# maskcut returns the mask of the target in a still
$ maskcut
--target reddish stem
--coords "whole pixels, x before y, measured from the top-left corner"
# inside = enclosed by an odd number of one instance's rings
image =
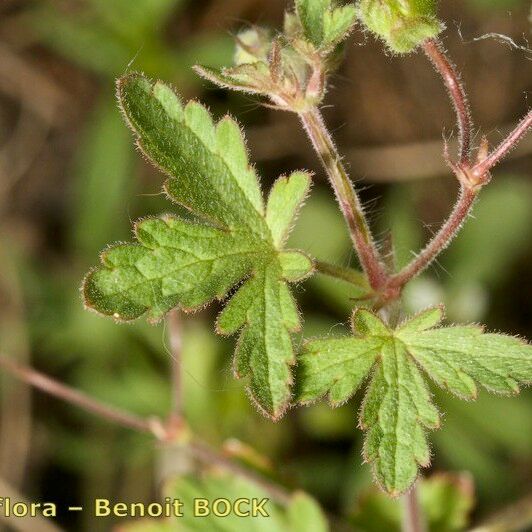
[[[166,427],[157,420],[140,418],[130,413],[105,404],[55,380],[31,368],[15,362],[4,356],[0,356],[0,367],[16,378],[46,393],[79,407],[113,423],[138,431],[150,433],[163,442],[172,442],[171,436],[174,436],[172,427]],[[289,492],[282,487],[269,481],[253,471],[239,464],[202,441],[196,439],[186,440],[181,441],[183,449],[203,463],[221,467],[253,482],[263,489],[274,500],[281,504],[287,505],[291,499]]]
[[[386,284],[387,276],[385,269],[381,261],[379,252],[374,241],[360,201],[356,193],[321,115],[317,108],[313,108],[299,115],[305,130],[325,170],[349,229],[350,235],[358,255],[361,265],[367,276],[371,287],[377,290],[381,288]]]
[[[450,98],[456,113],[457,123],[459,131],[459,159],[462,164],[469,164],[471,157],[471,144],[472,128],[471,115],[468,100],[458,72],[447,56],[442,45],[439,41],[432,39],[427,39],[422,46],[424,51],[442,78],[447,89]]]
[[[424,521],[423,516],[418,497],[417,481],[412,487],[410,491],[403,495],[403,517],[402,528],[403,532],[426,532],[426,527]]]
[[[477,177],[481,177],[485,175],[509,153],[525,135],[532,126],[532,110],[530,110],[509,135],[484,159],[479,162],[473,169],[473,174]]]
[[[450,216],[430,242],[418,255],[411,263],[398,273],[392,276],[388,286],[395,288],[400,288],[430,265],[440,253],[446,248],[457,233],[469,214],[476,198],[478,194],[478,189],[462,186],[458,200]]]
[[[148,432],[152,433],[152,426],[149,420],[141,418],[129,413],[96,400],[85,394],[58,382],[36,371],[31,368],[15,362],[4,356],[0,356],[0,367],[24,382],[37,388],[44,392],[54,396],[67,402],[78,406],[97,415],[110,421],[128,428],[143,432]]]

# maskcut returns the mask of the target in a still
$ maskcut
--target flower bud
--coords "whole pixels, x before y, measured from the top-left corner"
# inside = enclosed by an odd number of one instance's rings
[[[268,55],[271,47],[272,37],[268,30],[260,27],[251,27],[240,32],[236,37],[236,45],[234,57],[234,64],[237,66],[243,64],[250,64],[260,61],[267,62]]]
[[[402,53],[410,52],[427,39],[437,36],[443,29],[443,25],[436,17],[436,2],[432,0],[360,0],[357,7],[358,17],[368,29],[383,39],[390,49],[395,52]]]

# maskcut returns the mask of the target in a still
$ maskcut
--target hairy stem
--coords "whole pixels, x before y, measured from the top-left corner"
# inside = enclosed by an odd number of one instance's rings
[[[473,169],[473,174],[479,178],[485,175],[511,151],[525,135],[532,126],[532,110],[530,110],[509,135],[483,160],[478,163]]]
[[[426,532],[426,528],[423,517],[418,498],[417,481],[412,487],[410,491],[402,496],[403,509],[402,532]]]
[[[427,39],[422,46],[424,51],[442,78],[447,89],[456,114],[457,122],[459,133],[459,161],[463,164],[469,164],[471,157],[471,146],[472,128],[471,115],[468,100],[462,83],[459,75],[455,67],[447,56],[442,45],[438,40],[432,39]]]
[[[306,132],[325,170],[333,189],[349,229],[350,235],[358,255],[361,265],[367,276],[371,286],[376,289],[381,287],[386,283],[387,275],[373,238],[361,204],[326,126],[319,110],[314,107],[307,111],[300,113],[299,116]]]
[[[471,148],[472,124],[468,100],[458,72],[446,54],[441,43],[434,39],[428,39],[423,44],[423,49],[440,75],[448,91],[450,99],[455,110],[459,136],[459,163],[455,170],[457,174],[461,169],[469,170],[471,166]],[[480,188],[461,183],[460,194],[454,208],[448,218],[424,249],[401,271],[390,278],[389,287],[400,289],[413,278],[426,269],[449,244],[456,235],[470,212]]]
[[[353,269],[335,265],[324,261],[315,260],[314,263],[316,270],[320,273],[324,275],[345,281],[360,287],[365,287],[369,289],[365,275],[358,271]]]
[[[30,385],[67,402],[73,404],[98,416],[116,424],[132,429],[143,432],[152,432],[152,426],[149,420],[144,419],[117,408],[105,404],[89,396],[38,372],[31,368],[13,361],[7,357],[0,355],[0,367],[5,370],[13,376]]]
[[[449,217],[425,248],[417,255],[415,259],[399,272],[391,277],[389,286],[396,288],[400,288],[430,265],[436,258],[449,244],[456,235],[464,222],[470,213],[473,205],[478,194],[478,189],[461,186],[459,198],[454,208]]]
[[[477,163],[473,165],[471,159],[471,140],[472,126],[467,98],[458,73],[446,55],[441,44],[435,40],[429,39],[422,44],[424,50],[440,74],[447,88],[456,113],[460,137],[459,160],[458,164],[450,163],[461,185],[459,198],[449,217],[425,248],[418,254],[414,260],[398,273],[391,277],[387,286],[391,288],[401,289],[405,284],[428,267],[449,244],[455,236],[470,213],[476,198],[481,188],[489,182],[489,171],[514,148],[532,126],[532,111],[529,111],[512,132],[487,156],[487,143],[480,146],[477,158]]]

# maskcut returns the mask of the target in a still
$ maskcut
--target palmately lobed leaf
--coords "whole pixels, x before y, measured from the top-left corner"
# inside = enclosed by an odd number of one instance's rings
[[[311,341],[307,344],[304,353],[300,358],[301,372],[298,381],[298,400],[302,403],[309,403],[326,394],[332,406],[339,406],[349,399],[359,388],[373,366],[382,348],[382,342],[380,338],[368,338],[366,342],[356,338],[338,338]]]
[[[514,394],[519,392],[519,383],[528,383],[532,381],[532,346],[517,338],[501,334],[485,334],[482,328],[477,326],[457,326],[415,331],[408,324],[397,331],[397,336],[406,346],[418,363],[440,386],[465,399],[474,399],[477,395],[476,381],[489,391],[504,394]]]
[[[300,251],[283,250],[283,245],[310,187],[310,175],[304,172],[296,172],[275,182],[265,206],[256,174],[249,162],[243,136],[237,123],[227,116],[215,124],[207,110],[195,101],[183,106],[175,93],[161,82],[152,82],[137,73],[118,81],[118,96],[125,118],[133,130],[139,147],[146,157],[169,176],[164,187],[170,199],[189,209],[198,219],[192,221],[169,215],[143,220],[134,225],[137,243],[112,246],[101,254],[102,267],[90,271],[82,286],[86,307],[119,320],[131,320],[146,314],[151,321],[159,320],[174,307],[191,310],[202,307],[214,299],[223,299],[233,287],[243,283],[229,301],[218,321],[218,331],[225,334],[240,333],[235,356],[235,374],[239,377],[249,376],[251,394],[260,409],[270,417],[278,418],[289,405],[292,378],[290,368],[295,358],[290,333],[300,327],[299,314],[287,283],[299,280],[313,272],[313,262]]]
[[[360,426],[366,433],[364,448],[365,459],[372,464],[377,481],[391,496],[396,496],[408,489],[416,479],[419,466],[429,466],[430,454],[425,432],[439,427],[439,415],[432,401],[421,369],[440,386],[463,398],[472,399],[477,395],[477,383],[490,391],[507,394],[517,393],[519,384],[532,383],[532,346],[516,338],[500,334],[485,334],[482,328],[475,326],[437,327],[443,319],[443,309],[435,308],[423,312],[392,329],[377,316],[366,310],[357,310],[352,318],[353,337],[320,339],[308,342],[299,358],[297,382],[297,400],[302,403],[308,403],[326,395],[334,407],[350,398],[369,376],[370,380],[360,416]]]

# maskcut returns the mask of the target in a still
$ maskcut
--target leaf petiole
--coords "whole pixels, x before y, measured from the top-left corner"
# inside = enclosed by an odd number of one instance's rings
[[[331,277],[345,281],[359,287],[365,288],[369,291],[371,289],[368,283],[366,276],[361,272],[357,270],[336,265],[323,261],[315,260],[314,265],[318,273]]]
[[[367,276],[370,286],[375,289],[379,289],[386,283],[387,275],[378,250],[372,235],[360,200],[350,180],[344,165],[324,122],[320,112],[317,107],[313,107],[299,114],[300,119],[309,138],[325,170],[349,229],[350,235],[358,255],[362,267]]]

